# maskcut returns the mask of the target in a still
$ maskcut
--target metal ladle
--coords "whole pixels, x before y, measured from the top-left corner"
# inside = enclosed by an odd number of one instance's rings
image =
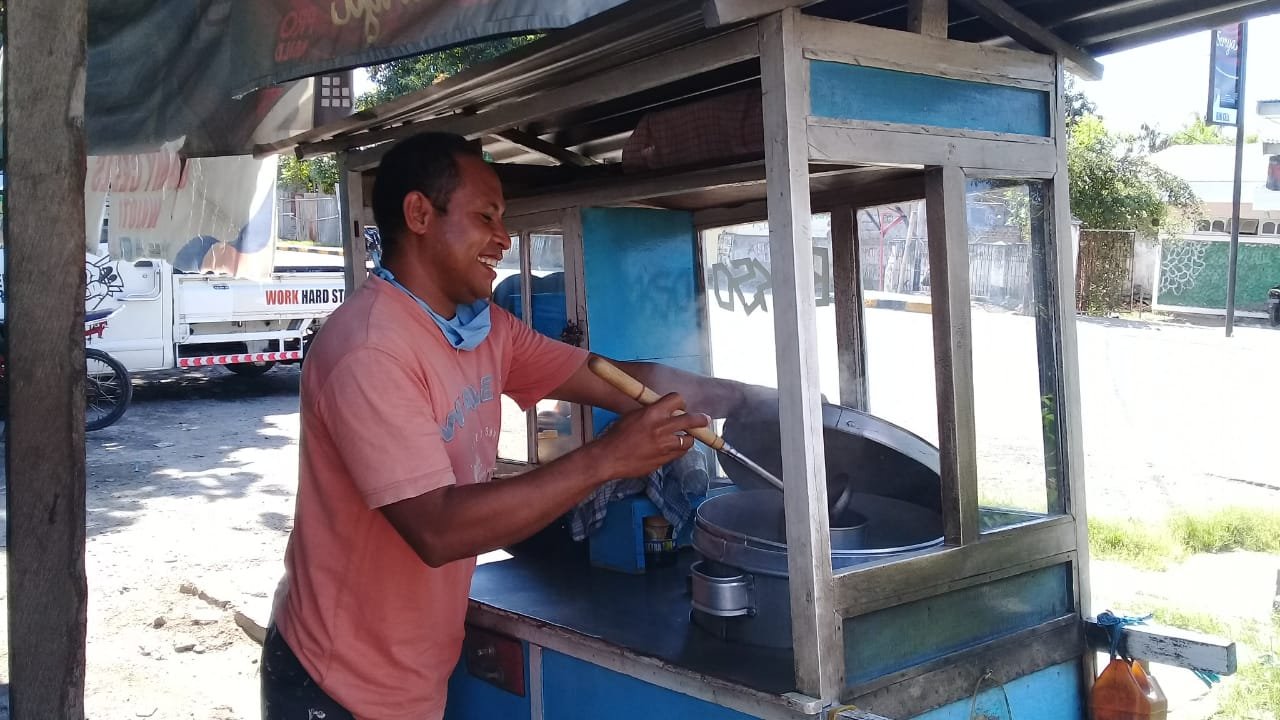
[[[660,396],[641,382],[606,360],[598,356],[592,356],[588,362],[588,367],[599,377],[623,393],[645,406],[651,405],[659,400]],[[767,481],[780,491],[784,490],[781,480],[728,444],[709,427],[689,429],[688,434],[711,448],[732,458]],[[681,411],[676,414],[685,414]]]

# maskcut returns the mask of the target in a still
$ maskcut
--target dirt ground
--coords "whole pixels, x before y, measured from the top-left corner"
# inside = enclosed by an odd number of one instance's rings
[[[236,610],[262,624],[282,569],[281,560],[291,521],[296,480],[296,450],[299,371],[281,366],[259,379],[242,378],[218,369],[159,374],[137,380],[133,405],[118,424],[87,436],[87,570],[90,592],[85,715],[92,720],[120,720],[130,718],[237,720],[258,717],[258,644],[236,623]],[[0,650],[6,657],[0,672],[7,672],[7,637]]]

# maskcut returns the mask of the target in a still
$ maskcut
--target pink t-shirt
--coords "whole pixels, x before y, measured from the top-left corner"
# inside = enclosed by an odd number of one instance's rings
[[[492,331],[474,351],[458,351],[449,346],[434,323],[411,298],[381,279],[371,278],[332,315],[308,352],[302,382],[299,484],[294,525],[285,557],[287,588],[274,617],[281,633],[321,689],[363,720],[431,720],[444,714],[447,681],[460,653],[474,557],[432,569],[418,557],[377,508],[449,485],[490,481],[495,468],[503,393],[527,408],[560,385],[587,359],[583,350],[543,337],[500,308],[492,307]]]

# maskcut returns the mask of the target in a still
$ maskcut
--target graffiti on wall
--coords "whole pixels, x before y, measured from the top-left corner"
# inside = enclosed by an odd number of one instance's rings
[[[1159,304],[1192,308],[1225,310],[1231,262],[1230,244],[1225,238],[1201,239],[1185,238],[1162,243]],[[1268,291],[1280,281],[1280,244],[1268,241],[1241,241],[1238,248],[1237,276],[1235,306],[1238,312],[1266,313]]]
[[[745,314],[750,315],[758,310],[768,312],[768,296],[772,294],[771,268],[756,255],[720,261],[711,266],[708,284],[719,307],[729,312],[735,312],[740,305]],[[818,307],[832,304],[832,273],[829,247],[814,247],[813,252],[815,301]]]
[[[114,263],[108,254],[96,257],[90,257],[86,259],[86,277],[85,306],[87,312],[100,308],[106,301],[124,290],[123,280],[114,267]]]
[[[1205,256],[1209,246],[1208,242],[1181,240],[1167,241],[1161,264],[1160,291],[1178,296],[1193,290],[1206,266]]]

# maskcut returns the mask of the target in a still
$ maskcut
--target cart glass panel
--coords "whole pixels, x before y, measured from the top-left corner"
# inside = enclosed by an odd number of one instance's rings
[[[774,336],[772,269],[768,222],[758,222],[709,229],[701,232],[713,373],[717,377],[773,387],[777,386],[776,359]],[[821,389],[831,400],[839,395],[835,358],[835,314],[832,282],[830,214],[819,214],[812,217],[812,244],[820,357],[830,362],[822,362]]]
[[[529,308],[525,318],[537,332],[557,340],[562,339],[568,322],[566,295],[564,236],[558,231],[536,231],[527,235],[529,242]],[[582,444],[582,434],[571,404],[549,399],[538,402],[533,411],[536,443],[534,453],[538,462],[550,462]]]
[[[560,340],[567,324],[567,309],[563,234],[557,229],[526,231],[511,235],[512,246],[505,254],[500,264],[492,298],[494,304],[510,312],[541,334]],[[548,462],[582,444],[580,414],[570,404],[552,400],[541,401],[527,413],[521,411],[516,403],[503,395],[503,424],[499,444],[499,458],[506,461],[525,462]]]
[[[502,422],[498,450],[498,457],[504,460],[526,463],[530,461],[529,446],[529,431],[526,416],[515,401],[504,394],[501,398],[502,408]],[[522,274],[522,237],[518,234],[511,234],[511,247],[505,253],[496,270],[497,276],[495,283],[494,303],[510,311],[520,310],[504,300],[504,294],[509,293],[518,295]],[[512,313],[528,322],[521,311]]]
[[[936,446],[938,442],[937,398],[929,276],[929,245],[924,200],[912,201],[857,209],[855,217],[859,249],[859,273],[864,304],[864,337],[867,359],[868,410],[871,414],[900,426]]]
[[[977,449],[978,493],[981,530],[988,531],[1063,512],[1059,466],[1058,389],[1053,332],[1056,315],[1048,271],[1051,254],[1048,183],[1039,181],[973,179],[968,183],[966,198],[974,387],[974,412]]]
[[[757,222],[702,230],[701,239],[712,374],[717,377],[770,387],[778,387],[771,260],[768,222]],[[832,266],[830,214],[817,214],[812,217],[812,248],[815,279],[816,326],[819,343],[820,392],[832,403],[840,397],[837,357],[836,327]]]

